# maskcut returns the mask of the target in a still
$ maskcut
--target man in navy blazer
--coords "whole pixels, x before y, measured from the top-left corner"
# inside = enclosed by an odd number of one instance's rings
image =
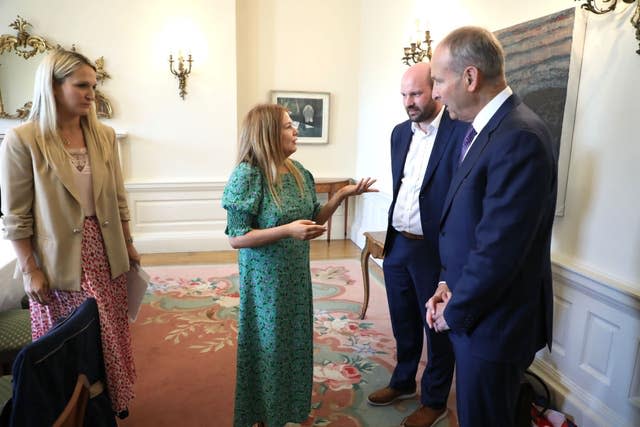
[[[555,209],[557,176],[557,150],[553,147],[548,130],[539,117],[520,101],[507,85],[504,70],[504,54],[500,44],[492,33],[479,27],[463,27],[452,32],[440,42],[434,53],[431,72],[434,82],[433,97],[447,105],[452,117],[472,124],[461,146],[461,163],[453,179],[445,200],[441,217],[439,247],[442,265],[441,281],[435,294],[427,303],[427,322],[437,331],[448,331],[455,355],[457,408],[460,426],[513,426],[519,383],[525,370],[533,360],[537,351],[547,345],[551,348],[552,322],[552,284],[550,262],[550,242]]]
[[[372,393],[368,400],[371,405],[387,405],[397,400],[416,396],[416,375],[422,352],[425,330],[427,337],[428,363],[421,380],[421,406],[403,422],[406,427],[429,427],[446,415],[446,404],[452,380],[454,363],[452,348],[446,335],[436,333],[427,327],[425,317],[425,302],[436,290],[440,269],[438,250],[438,228],[442,205],[454,171],[457,166],[456,142],[461,140],[467,125],[450,119],[441,103],[432,99],[431,92],[432,85],[429,63],[419,63],[407,70],[401,81],[401,94],[409,119],[395,127],[391,136],[391,151],[393,186],[393,198],[389,211],[387,234],[384,251],[385,255],[383,267],[392,327],[397,346],[397,363],[388,386]]]

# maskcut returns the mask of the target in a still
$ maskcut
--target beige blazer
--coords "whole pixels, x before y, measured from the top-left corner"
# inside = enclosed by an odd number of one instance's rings
[[[42,137],[35,122],[30,122],[10,130],[0,146],[0,182],[3,214],[3,237],[12,240],[31,238],[37,262],[48,280],[51,288],[72,291],[80,291],[81,265],[81,246],[84,215],[75,183],[71,164],[68,159],[53,161],[48,165],[36,141]],[[96,215],[99,220],[113,279],[129,270],[129,262],[121,222],[130,220],[119,159],[117,142],[113,128],[101,124],[98,131],[101,141],[96,141],[89,130],[83,127],[84,134],[91,165]],[[112,158],[105,161],[99,149],[99,143],[112,144]]]

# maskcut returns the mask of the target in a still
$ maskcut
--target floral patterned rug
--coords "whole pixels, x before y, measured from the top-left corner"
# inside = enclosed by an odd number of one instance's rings
[[[145,269],[153,278],[137,320],[131,327],[138,375],[137,396],[130,409],[131,416],[119,424],[123,426],[232,426],[237,325],[236,320],[239,299],[237,265],[232,265],[150,267]],[[374,271],[371,275],[370,304],[365,320],[358,319],[364,294],[359,259],[311,262],[314,299],[314,384],[310,417],[302,426],[361,427],[377,427],[396,426],[418,406],[417,397],[386,407],[371,407],[365,399],[369,393],[387,384],[394,365],[395,343],[391,331],[384,287]],[[443,421],[439,426],[455,425],[452,413],[451,420]]]

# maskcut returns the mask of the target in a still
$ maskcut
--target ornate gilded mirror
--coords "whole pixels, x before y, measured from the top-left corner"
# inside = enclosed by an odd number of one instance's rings
[[[43,37],[29,34],[27,28],[32,26],[26,20],[19,16],[8,26],[16,31],[17,35],[4,34],[0,36],[0,118],[9,119],[25,119],[28,115],[32,104],[30,100],[32,96],[33,86],[36,69],[42,59],[41,55],[52,49],[62,47],[58,45],[54,46]],[[101,91],[96,90],[96,108],[98,116],[104,118],[112,118],[113,112],[110,102]],[[97,73],[97,81],[101,84],[111,76],[104,70],[104,58],[100,57],[95,62]],[[15,109],[15,113],[6,112]],[[74,45],[71,50],[76,50]]]

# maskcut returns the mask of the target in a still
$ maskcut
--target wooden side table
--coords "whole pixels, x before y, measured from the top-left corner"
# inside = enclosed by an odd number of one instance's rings
[[[328,193],[328,200],[341,188],[352,183],[351,178],[317,178],[315,181],[315,187],[316,193]],[[348,213],[348,202],[349,196],[344,201],[344,239],[347,235]],[[327,225],[327,243],[330,243],[331,237],[331,233],[332,217],[329,217]]]
[[[379,259],[383,259],[383,250],[386,237],[386,231],[380,231],[378,232],[365,232],[364,235],[366,239],[365,245],[361,253],[361,265],[363,277],[364,295],[364,299],[360,319],[364,319],[368,307],[369,299],[370,282],[369,273],[369,256]]]

